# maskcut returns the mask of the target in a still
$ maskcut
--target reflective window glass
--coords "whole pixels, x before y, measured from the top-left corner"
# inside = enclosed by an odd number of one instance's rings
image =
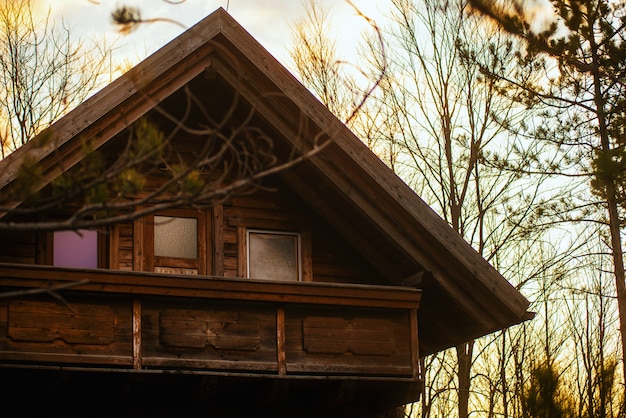
[[[283,233],[267,231],[248,231],[248,277],[256,279],[283,280],[300,280],[300,270],[299,235],[294,233]]]

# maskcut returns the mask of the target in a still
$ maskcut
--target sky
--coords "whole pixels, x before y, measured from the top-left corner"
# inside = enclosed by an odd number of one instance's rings
[[[130,34],[122,36],[118,34],[117,29],[111,22],[110,13],[116,6],[123,5],[137,7],[141,12],[142,19],[160,18],[164,17],[175,20],[185,27],[190,27],[220,7],[226,10],[272,54],[284,65],[288,67],[290,63],[288,51],[291,44],[291,27],[297,19],[305,15],[305,0],[34,0],[37,7],[44,11],[49,8],[54,19],[62,19],[71,29],[71,33],[84,37],[108,38],[115,41],[118,48],[116,55],[135,63],[161,47],[181,33],[185,29],[178,25],[166,22],[159,22],[141,26]],[[336,22],[340,22],[336,34],[339,39],[338,47],[349,53],[360,39],[360,33],[366,25],[364,19],[359,16],[349,2],[344,0],[326,0],[326,4],[330,7]],[[365,14],[376,19],[386,1],[352,0],[352,4]]]

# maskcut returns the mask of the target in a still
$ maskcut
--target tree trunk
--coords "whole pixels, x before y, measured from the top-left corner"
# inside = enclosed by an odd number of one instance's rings
[[[458,383],[459,387],[458,394],[458,418],[468,418],[469,412],[470,375],[472,361],[474,341],[470,341],[456,347],[458,367]]]
[[[607,203],[609,214],[609,223],[611,238],[612,254],[618,306],[622,352],[622,357],[623,379],[626,379],[626,280],[624,268],[623,254],[620,231],[620,223],[614,185],[611,184],[607,186]]]
[[[614,180],[610,179],[604,183],[611,241],[611,246],[618,306],[620,329],[620,333],[622,349],[623,387],[626,385],[626,279],[625,275],[622,245],[621,241],[620,220],[618,208],[616,186]],[[592,72],[594,83],[594,100],[597,112],[598,128],[601,143],[600,146],[603,152],[611,151],[611,141],[605,113],[605,100],[602,91],[602,79],[599,71],[599,67],[597,64]],[[600,63],[600,59],[598,53],[598,48],[593,37],[590,37],[590,41],[593,61],[594,64]],[[622,399],[626,399],[623,394]]]

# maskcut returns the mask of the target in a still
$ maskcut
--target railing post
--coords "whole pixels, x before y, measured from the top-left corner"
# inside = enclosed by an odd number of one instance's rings
[[[285,339],[285,311],[283,306],[279,305],[276,310],[277,329],[277,351],[278,373],[280,375],[286,375],[286,362]]]
[[[132,316],[133,350],[133,368],[137,370],[141,369],[142,365],[141,348],[141,301],[139,297],[133,297]]]

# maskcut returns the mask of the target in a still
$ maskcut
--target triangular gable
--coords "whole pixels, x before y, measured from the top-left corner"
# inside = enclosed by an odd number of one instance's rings
[[[395,285],[409,284],[425,290],[419,315],[421,355],[428,354],[515,324],[527,318],[528,301],[450,227],[235,21],[223,9],[219,9],[76,108],[52,126],[55,142],[38,148],[36,138],[0,162],[0,190],[11,187],[25,154],[42,167],[45,180],[39,187],[43,187],[62,173],[56,161],[62,157],[64,171],[76,164],[82,157],[81,138],[95,138],[96,148],[104,144],[160,102],[208,69],[216,73],[249,102],[255,105],[257,112],[288,142],[303,125],[314,134],[331,138],[332,142],[324,151],[279,175]]]

